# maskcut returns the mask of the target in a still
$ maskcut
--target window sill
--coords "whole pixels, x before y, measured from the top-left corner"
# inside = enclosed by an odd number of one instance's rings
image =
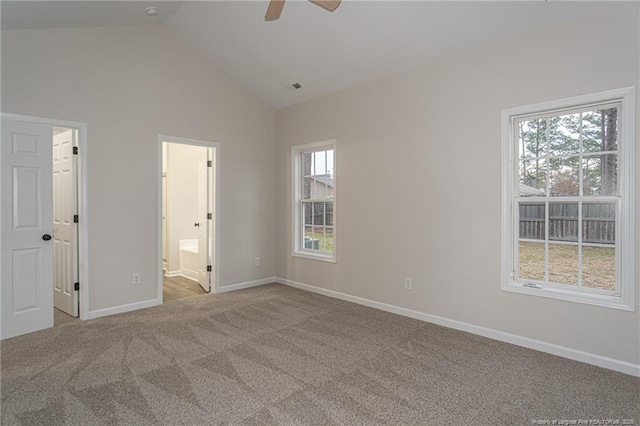
[[[501,289],[505,291],[542,297],[566,301],[622,310],[629,311],[634,311],[633,300],[626,300],[622,296],[588,293],[550,287],[535,288],[526,286],[520,283],[512,282],[502,284]]]
[[[331,263],[338,263],[334,256],[325,255],[308,252],[297,251],[292,253],[292,256],[312,260],[316,260]]]

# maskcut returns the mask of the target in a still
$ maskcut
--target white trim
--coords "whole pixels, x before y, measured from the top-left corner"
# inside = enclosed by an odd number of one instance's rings
[[[502,242],[501,265],[501,290],[525,294],[630,311],[635,311],[635,283],[634,279],[635,267],[634,243],[635,237],[635,213],[634,208],[635,186],[635,87],[619,89],[512,108],[503,109],[501,114],[502,124]],[[589,293],[585,291],[558,288],[550,284],[543,283],[534,289],[522,283],[514,281],[515,257],[514,253],[517,249],[513,233],[518,229],[514,189],[517,176],[513,142],[513,120],[521,117],[554,110],[569,110],[576,107],[594,106],[603,102],[620,103],[618,146],[618,168],[620,179],[620,189],[619,218],[616,225],[616,271],[618,284],[617,294],[611,295]],[[560,201],[565,197],[547,197],[530,201]],[[608,201],[612,197],[601,197],[603,202]],[[590,201],[592,197],[584,198],[584,201]],[[572,200],[579,201],[574,196]]]
[[[331,263],[337,263],[337,259],[333,256],[323,255],[324,252],[316,253],[311,252],[304,250],[294,251],[291,256],[305,259],[321,261]],[[334,254],[335,252],[335,230],[334,232]]]
[[[163,273],[162,238],[163,234],[162,223],[162,211],[163,195],[162,190],[163,162],[163,152],[162,147],[163,142],[175,143],[199,146],[214,149],[214,184],[212,190],[214,194],[214,224],[214,243],[213,264],[214,284],[211,289],[211,293],[218,293],[220,286],[220,269],[219,267],[220,247],[220,143],[160,134],[158,136],[158,152],[157,175],[158,190],[157,217],[158,222],[157,227],[158,242],[157,251],[158,268],[157,297],[158,304],[162,304],[163,300]],[[166,276],[171,276],[168,272]]]
[[[267,277],[267,278],[227,285],[219,287],[218,291],[215,293],[224,293],[244,289],[263,285],[267,284],[276,283],[278,279],[275,277]]]
[[[640,365],[578,350],[509,333],[438,316],[367,299],[294,281],[277,277],[276,282],[292,287],[377,309],[466,332],[496,340],[555,355],[634,376],[640,377]]]
[[[158,300],[154,298],[149,300],[138,302],[122,305],[112,307],[90,311],[88,313],[87,319],[93,319],[113,315],[137,310],[156,306],[161,304]]]
[[[180,271],[180,275],[185,278],[193,281],[198,282],[198,272],[186,268],[182,268]]]
[[[291,171],[292,189],[293,189],[291,201],[292,215],[292,225],[291,256],[296,257],[322,261],[330,263],[337,263],[338,233],[338,171],[338,146],[336,138],[322,141],[293,146],[291,148]],[[299,247],[300,235],[300,221],[299,202],[298,198],[300,183],[300,167],[299,156],[300,152],[308,151],[312,151],[318,148],[329,148],[333,149],[333,169],[334,173],[333,196],[333,236],[333,241],[334,247],[333,252],[313,252]]]
[[[195,277],[189,275],[184,273],[182,270],[166,272],[165,271],[164,276],[165,277],[170,278],[181,277],[187,279],[196,283],[198,283],[197,276]]]
[[[78,186],[78,214],[80,218],[78,225],[78,259],[80,291],[79,292],[79,315],[82,320],[89,319],[89,303],[90,293],[89,278],[88,231],[89,227],[88,200],[88,172],[87,168],[88,160],[88,126],[86,123],[20,114],[9,113],[1,112],[0,117],[4,119],[33,123],[44,124],[59,127],[70,128],[78,131],[78,174],[77,178]]]

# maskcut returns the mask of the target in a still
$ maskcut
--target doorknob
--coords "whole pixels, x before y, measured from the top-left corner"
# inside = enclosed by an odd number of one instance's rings
[[[200,226],[199,222],[198,222],[194,223],[195,228],[196,227],[199,227]]]
[[[52,239],[51,235],[47,234],[44,234],[42,237],[42,238],[44,241],[48,241]]]

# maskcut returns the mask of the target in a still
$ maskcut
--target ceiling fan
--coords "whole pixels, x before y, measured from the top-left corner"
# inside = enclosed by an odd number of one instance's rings
[[[268,7],[267,11],[265,15],[265,21],[273,21],[279,19],[282,12],[284,6],[285,0],[271,0]],[[312,3],[323,8],[328,11],[332,12],[337,9],[340,4],[342,0],[308,0]]]

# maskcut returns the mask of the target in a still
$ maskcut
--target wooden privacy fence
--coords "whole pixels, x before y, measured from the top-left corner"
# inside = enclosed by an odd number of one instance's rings
[[[586,243],[615,244],[615,203],[583,203],[582,220],[582,241]],[[578,203],[569,203],[549,202],[549,240],[577,242],[579,225],[578,208]],[[545,239],[545,206],[544,203],[519,204],[519,233],[521,239]]]

